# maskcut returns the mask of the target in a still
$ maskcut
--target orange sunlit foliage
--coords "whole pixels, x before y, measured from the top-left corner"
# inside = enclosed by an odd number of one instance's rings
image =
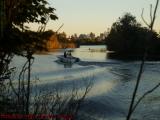
[[[76,48],[76,47],[75,43],[65,43],[59,42],[59,41],[56,35],[54,33],[49,39],[47,43],[47,48],[49,51],[53,49],[57,49],[70,48]]]

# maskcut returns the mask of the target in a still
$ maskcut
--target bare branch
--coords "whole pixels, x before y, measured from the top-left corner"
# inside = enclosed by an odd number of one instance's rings
[[[152,4],[150,4],[150,20],[153,21],[152,10]]]
[[[157,0],[154,11],[153,16],[152,23],[151,21],[150,29],[152,30],[155,22],[156,14],[158,8],[159,0]]]
[[[150,26],[144,18],[143,15],[144,11],[144,7],[142,10],[141,17],[144,23],[149,27],[150,27]]]
[[[158,84],[150,90],[149,90],[142,95],[139,99],[134,106],[132,110],[133,113],[134,111],[138,105],[142,100],[143,99],[149,94],[156,90],[160,85],[160,83]]]
[[[145,53],[142,61],[138,75],[136,83],[135,88],[133,92],[132,98],[129,109],[128,114],[126,120],[130,120],[131,114],[132,116],[133,111],[132,111],[135,100],[137,92],[141,78],[143,71],[145,61],[146,57],[146,53]]]
[[[56,31],[56,35],[60,29],[64,26],[64,22]]]
[[[11,88],[12,88],[12,90],[18,98],[18,96],[19,96],[14,87],[12,83],[11,79],[9,79]]]
[[[20,86],[21,83],[21,78],[25,76],[24,75],[24,74],[27,68],[26,67],[27,63],[28,65],[28,61],[26,61],[22,68],[22,69],[19,75],[18,84],[18,92],[20,95],[21,84]],[[22,79],[23,80],[25,78]]]
[[[78,112],[78,111],[80,108],[81,103],[83,102],[86,96],[91,89],[92,87],[92,81],[91,80],[95,79],[92,77],[87,85],[85,89],[85,91],[82,97],[80,97],[82,98],[78,100],[77,107],[75,111],[75,116],[77,116]]]

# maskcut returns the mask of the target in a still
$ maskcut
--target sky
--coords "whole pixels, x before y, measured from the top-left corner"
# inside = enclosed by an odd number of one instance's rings
[[[64,32],[63,31],[67,33],[67,35],[71,35],[75,33],[79,35],[80,34],[87,34],[91,32],[95,33],[97,35],[104,32],[105,31],[112,26],[112,25],[118,18],[123,16],[126,12],[130,12],[132,15],[136,16],[137,20],[145,26],[142,21],[141,16],[142,8],[144,8],[144,17],[147,21],[151,20],[149,18],[149,14],[150,4],[156,5],[155,4],[156,0],[48,0],[49,4],[57,10],[55,12],[59,19],[55,21],[50,21],[47,25],[46,29],[50,29],[54,31],[55,31],[63,24],[65,25],[61,28],[60,32]],[[160,31],[160,4],[158,9],[156,22],[154,28],[156,31]],[[37,25],[32,25],[32,28],[35,29]]]

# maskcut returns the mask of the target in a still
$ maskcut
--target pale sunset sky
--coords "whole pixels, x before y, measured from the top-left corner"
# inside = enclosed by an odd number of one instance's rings
[[[49,5],[53,7],[57,10],[55,12],[59,18],[58,20],[49,22],[45,30],[50,29],[54,31],[56,31],[64,22],[64,25],[60,31],[60,32],[64,32],[63,31],[67,33],[67,35],[71,35],[75,33],[79,34],[84,33],[86,34],[92,32],[98,35],[103,32],[108,30],[106,29],[111,27],[111,26],[116,20],[127,12],[129,12],[133,15],[136,16],[137,20],[145,26],[142,21],[141,16],[142,8],[144,8],[144,16],[149,22],[149,14],[150,4],[156,5],[155,4],[156,0],[49,0],[47,1],[51,4]],[[156,22],[154,28],[155,30],[159,32],[160,30],[160,5],[159,5]],[[31,27],[32,29],[36,29],[36,25],[32,25]]]

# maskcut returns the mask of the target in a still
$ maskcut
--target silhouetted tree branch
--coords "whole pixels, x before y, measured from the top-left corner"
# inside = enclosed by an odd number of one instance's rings
[[[142,100],[143,99],[149,94],[156,90],[160,85],[160,83],[158,84],[150,90],[149,90],[142,95],[135,104],[132,109],[132,112],[134,112],[134,111],[139,104]]]
[[[153,18],[152,11],[152,3],[150,6],[150,20],[151,22]],[[142,15],[143,17],[143,14]]]
[[[84,100],[87,95],[87,93],[91,90],[93,81],[92,77],[90,78],[86,77],[88,78],[83,78],[88,81],[89,81],[86,86],[86,82],[84,82],[85,86],[84,90],[80,91],[78,87],[77,89],[75,84],[74,83],[72,88],[71,86],[71,91],[66,92],[66,94],[63,94],[63,89],[62,91],[57,88],[54,89],[54,91],[42,91],[34,96],[34,100],[32,102],[32,106],[33,112],[35,115],[40,114],[50,114],[57,115],[55,114],[66,115],[73,115],[73,119],[75,119],[77,116],[77,114]],[[58,118],[54,120],[59,120]]]
[[[143,59],[141,63],[140,69],[138,75],[134,91],[132,96],[132,100],[131,101],[128,113],[126,120],[130,120],[132,114],[136,107],[139,103],[141,100],[142,99],[148,94],[154,91],[158,86],[159,88],[159,85],[156,86],[155,89],[153,89],[150,91],[144,94],[138,101],[135,106],[133,106],[135,103],[135,99],[137,92],[138,88],[141,78],[143,71],[144,66],[147,54],[148,46],[148,44],[146,44],[146,49],[144,54]],[[153,19],[151,14],[150,16],[151,21],[149,25],[145,20],[143,16],[143,9],[142,12],[142,19],[147,26],[148,26],[151,31],[153,30],[153,27],[155,22],[156,14],[159,2],[159,0],[157,0],[156,5],[154,9],[153,17]],[[149,35],[148,38],[149,41],[152,37],[152,35]],[[150,9],[150,15],[152,12],[152,6]]]

